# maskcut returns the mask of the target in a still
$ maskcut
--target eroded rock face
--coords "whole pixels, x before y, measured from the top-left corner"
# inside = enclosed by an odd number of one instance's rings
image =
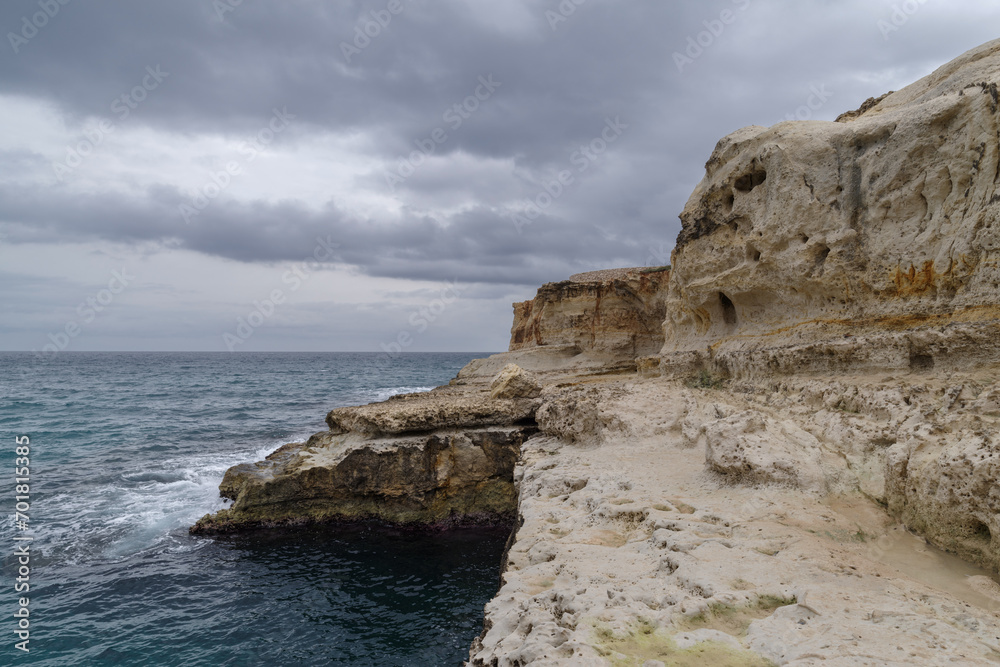
[[[327,418],[331,430],[315,434],[307,442],[287,444],[261,462],[241,464],[228,469],[220,487],[221,495],[234,501],[232,507],[204,517],[191,529],[192,533],[230,532],[243,529],[335,521],[377,521],[399,525],[438,527],[472,524],[508,525],[513,521],[516,503],[512,472],[523,441],[537,431],[533,418],[537,399],[492,399],[480,388],[457,394],[444,388],[435,392],[399,396],[378,404],[333,410]]]
[[[1000,282],[1000,144],[1000,122],[995,82],[1000,80],[1000,40],[974,50],[922,80],[873,104],[845,122],[784,122],[769,128],[747,127],[721,139],[706,165],[706,176],[693,193],[681,215],[683,227],[672,260],[663,353],[670,364],[712,363],[733,375],[783,371],[946,367],[998,356],[998,286]],[[851,337],[866,336],[864,346],[851,346]],[[978,341],[972,350],[961,343],[970,338]],[[938,340],[920,340],[919,330]],[[949,353],[953,345],[970,355]]]
[[[508,525],[515,519],[516,498],[511,476],[522,443],[530,431],[519,428],[493,428],[434,433],[426,436],[366,439],[355,434],[332,435],[325,432],[290,451],[282,460],[239,465],[228,470],[220,491],[235,502],[231,507],[201,519],[190,531],[194,533],[220,533],[258,527],[271,527],[333,521],[353,522],[363,520],[415,526]]]
[[[738,413],[718,405],[691,415],[683,426],[689,444],[705,446],[708,466],[738,484],[778,483],[821,494],[861,493],[887,509],[889,515],[937,546],[992,571],[1000,573],[1000,448],[994,435],[1000,430],[1000,413],[984,411],[981,406],[991,405],[1000,388],[995,372],[988,369],[938,378],[917,374],[898,379],[874,377],[854,378],[822,377],[788,378],[779,384],[745,381],[717,393],[718,401],[731,401],[738,395],[746,396]]]
[[[994,571],[1000,571],[1000,448],[993,434],[966,432],[944,446],[928,446],[928,442],[900,445],[890,461],[889,476],[891,484],[890,507],[911,528],[928,537],[934,544]]]
[[[778,423],[756,411],[744,411],[731,417],[709,423],[704,430],[705,435],[706,461],[710,469],[727,476],[735,483],[748,484],[775,483],[818,492],[826,491],[826,483],[821,464],[821,445],[814,436],[790,422]]]
[[[566,281],[543,285],[533,300],[514,304],[514,319],[509,350],[515,351],[538,346],[572,346],[583,352],[597,352],[631,359],[656,353],[663,345],[662,331],[664,288],[670,272],[666,270],[628,269],[608,279],[600,279],[600,272],[593,276],[584,273],[582,281]]]

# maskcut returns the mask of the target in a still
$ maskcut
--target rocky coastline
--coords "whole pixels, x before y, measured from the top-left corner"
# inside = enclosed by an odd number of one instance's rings
[[[485,628],[470,650],[469,665],[991,665],[1000,662],[1000,193],[999,39],[974,49],[910,86],[870,101],[832,122],[807,121],[741,129],[719,141],[685,210],[670,267],[597,272],[542,286],[533,300],[515,305],[509,352],[469,363],[447,386],[366,406],[335,409],[326,417],[329,430],[227,471],[219,491],[234,504],[191,527],[202,534],[319,522],[366,521],[435,528],[475,524],[514,526],[499,591],[486,608]]]

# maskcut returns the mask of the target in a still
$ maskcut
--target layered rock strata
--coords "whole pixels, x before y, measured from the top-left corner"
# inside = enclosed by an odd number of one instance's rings
[[[514,316],[509,350],[514,351],[543,346],[566,346],[588,354],[602,357],[606,364],[618,360],[632,363],[636,357],[654,354],[663,346],[663,331],[665,287],[670,271],[663,267],[652,269],[631,269],[580,274],[569,280],[542,286],[533,300],[514,304]]]
[[[402,395],[374,405],[335,409],[326,417],[331,430],[315,434],[307,442],[287,444],[264,461],[238,465],[228,470],[219,489],[223,497],[233,500],[232,506],[198,521],[191,533],[221,533],[257,527],[274,527],[316,522],[377,521],[403,526],[442,527],[475,524],[511,524],[517,508],[512,471],[522,444],[534,431],[535,401],[458,395],[444,389],[424,395]]]

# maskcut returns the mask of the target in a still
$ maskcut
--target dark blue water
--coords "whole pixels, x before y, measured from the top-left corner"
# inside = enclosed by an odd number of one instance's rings
[[[496,590],[505,534],[483,530],[432,535],[381,530],[320,527],[294,532],[269,532],[222,538],[189,537],[186,529],[201,515],[222,508],[217,487],[227,466],[259,459],[277,447],[325,429],[324,416],[332,407],[365,403],[446,383],[465,363],[484,354],[404,354],[386,363],[382,355],[339,353],[64,353],[43,362],[28,353],[0,353],[0,492],[4,517],[0,524],[0,550],[4,563],[0,602],[0,664],[51,665],[457,665],[466,657],[470,642],[481,631],[483,606]],[[30,522],[26,532],[13,523],[15,436],[30,435]],[[15,593],[15,536],[31,536],[30,593]],[[15,613],[20,596],[30,596],[30,654],[15,650]]]

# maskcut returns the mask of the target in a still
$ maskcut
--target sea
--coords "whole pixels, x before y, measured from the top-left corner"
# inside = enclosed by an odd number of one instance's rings
[[[298,441],[326,428],[323,418],[331,408],[383,400],[398,393],[425,391],[449,381],[466,362],[489,353],[384,355],[375,353],[109,353],[64,352],[43,358],[30,353],[0,353],[0,554],[3,566],[0,606],[0,664],[63,667],[70,665],[459,665],[482,628],[484,604],[497,592],[506,531],[474,529],[438,533],[329,525],[219,537],[189,537],[187,528],[203,515],[224,507],[217,488],[228,466],[260,459],[284,443]]]

